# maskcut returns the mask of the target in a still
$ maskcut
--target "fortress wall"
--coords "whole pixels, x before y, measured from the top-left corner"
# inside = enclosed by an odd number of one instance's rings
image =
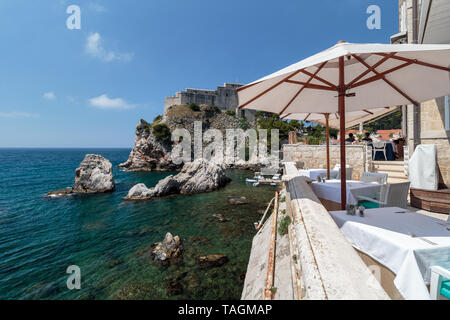
[[[241,84],[224,83],[224,86],[218,86],[216,90],[193,89],[189,88],[182,92],[177,92],[175,96],[165,98],[164,111],[165,113],[170,106],[184,104],[188,105],[194,103],[199,105],[203,104],[214,105],[223,110],[235,110],[238,105],[238,98],[236,89],[242,86]]]

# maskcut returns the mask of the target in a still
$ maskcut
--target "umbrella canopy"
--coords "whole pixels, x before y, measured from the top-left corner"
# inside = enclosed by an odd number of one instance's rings
[[[365,122],[371,121],[379,118],[398,110],[398,107],[386,107],[382,108],[379,108],[361,111],[346,112],[346,128],[354,127],[360,123]],[[289,114],[280,115],[281,119],[292,120],[301,120],[315,122],[325,126],[325,118],[323,113],[287,113]],[[333,128],[339,129],[339,115],[336,111],[336,113],[329,114],[329,126]]]
[[[281,117],[283,119],[294,120],[313,121],[326,126],[326,148],[327,170],[327,179],[330,179],[330,152],[329,148],[330,146],[329,127],[339,128],[339,114],[335,113],[331,114],[327,113],[309,113],[288,113]],[[381,108],[359,111],[347,112],[345,116],[346,118],[345,127],[348,128],[360,123],[376,119],[393,112],[399,108],[397,107],[384,107],[386,108]]]
[[[244,108],[283,114],[294,113],[338,113],[341,133],[345,131],[346,123],[346,112],[369,110],[375,108],[408,104],[414,104],[450,93],[450,45],[386,44],[356,44],[340,42],[331,48],[310,57],[238,89],[239,109]],[[341,171],[341,206],[343,210],[346,204],[345,153],[345,140],[340,138],[341,149],[340,153]]]
[[[238,89],[239,108],[253,109],[281,114],[294,113],[338,113],[337,94],[340,85],[339,80],[339,59],[344,58],[344,65],[345,71],[343,83],[347,92],[346,107],[346,112],[416,103],[427,100],[450,93],[450,80],[449,76],[450,56],[450,45],[394,44],[363,44],[339,43],[331,48],[310,57]]]

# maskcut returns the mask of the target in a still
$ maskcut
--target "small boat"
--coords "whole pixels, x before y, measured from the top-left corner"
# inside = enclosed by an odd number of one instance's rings
[[[259,181],[257,179],[253,179],[247,178],[245,179],[246,183],[253,184]]]

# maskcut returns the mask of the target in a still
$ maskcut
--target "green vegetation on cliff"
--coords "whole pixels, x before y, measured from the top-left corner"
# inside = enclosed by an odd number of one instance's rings
[[[167,143],[171,141],[171,133],[170,129],[166,124],[162,123],[158,123],[158,124],[153,125],[152,132],[156,139],[162,142]]]
[[[191,103],[189,106],[190,109],[195,112],[199,112],[200,110],[200,106],[194,103]]]
[[[271,144],[271,129],[279,129],[279,136],[280,142],[287,139],[289,132],[295,130],[295,126],[289,122],[285,120],[280,119],[278,115],[274,113],[257,111],[255,115],[257,119],[257,124],[259,129],[267,129],[268,141],[268,146],[272,145]]]

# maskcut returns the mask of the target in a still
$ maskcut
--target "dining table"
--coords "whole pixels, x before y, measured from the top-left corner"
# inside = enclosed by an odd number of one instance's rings
[[[359,250],[390,270],[395,274],[394,285],[405,299],[431,299],[427,287],[430,283],[432,265],[450,269],[450,223],[442,220],[396,207],[384,207],[386,208],[365,209],[363,216],[355,215],[348,215],[346,211],[331,211],[330,214],[347,239],[355,249]]]
[[[311,183],[311,187],[316,195],[321,201],[324,206],[329,210],[336,210],[340,209],[341,193],[341,181],[338,179],[332,179],[330,180],[326,180],[322,182],[315,181]],[[381,185],[376,183],[371,183],[352,180],[346,180],[346,198],[347,204],[354,205],[358,205],[358,196],[363,196],[373,198],[379,198],[379,194],[381,189]]]
[[[324,176],[326,179],[327,173],[327,169],[300,169],[299,172],[300,175],[309,177],[310,178],[314,180],[317,180],[318,176]],[[337,170],[330,170],[330,176],[333,177],[337,177],[339,173],[339,171]]]

